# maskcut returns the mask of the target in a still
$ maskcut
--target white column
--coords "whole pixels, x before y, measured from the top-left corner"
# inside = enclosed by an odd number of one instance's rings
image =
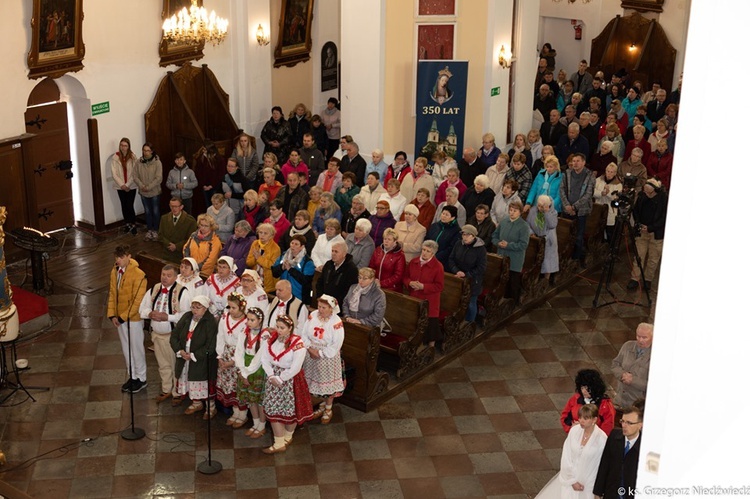
[[[524,0],[518,2],[514,56],[518,59],[514,64],[514,71],[512,113],[513,134],[518,133],[526,134],[532,125],[532,119],[534,92],[533,84],[536,76],[538,55],[536,44],[538,38],[539,24],[540,0]]]
[[[352,135],[359,146],[363,156],[368,155],[371,150],[382,146],[383,132],[385,50],[385,0],[341,0],[341,41],[340,45],[341,77],[342,133]]]
[[[484,65],[485,82],[483,90],[484,107],[487,111],[483,115],[484,131],[488,131],[494,134],[498,147],[503,148],[506,142],[508,107],[508,98],[510,86],[510,70],[499,67],[498,56],[501,48],[504,44],[506,51],[511,51],[512,37],[512,26],[513,0],[489,0],[487,11],[487,37]],[[499,86],[499,95],[491,96],[491,90]],[[470,64],[470,71],[477,71],[475,66],[472,70]]]

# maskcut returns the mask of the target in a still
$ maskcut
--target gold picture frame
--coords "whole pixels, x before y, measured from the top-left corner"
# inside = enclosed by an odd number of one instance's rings
[[[282,5],[279,23],[278,39],[275,54],[274,67],[291,66],[309,60],[312,44],[311,36],[314,0],[282,0]]]
[[[84,67],[82,62],[85,54],[85,48],[82,35],[83,10],[82,6],[83,0],[33,0],[33,11],[31,21],[32,34],[31,41],[31,46],[27,59],[27,64],[29,69],[28,78],[35,79],[46,77],[57,78],[69,72],[80,71]]]
[[[191,61],[200,59],[204,57],[204,43],[193,44],[181,43],[171,43],[162,38],[159,45],[160,67],[165,67],[171,65],[181,66]],[[191,0],[163,0],[162,23],[167,19],[178,12],[184,7],[189,9],[191,5]],[[203,0],[197,0],[198,7],[203,7]]]

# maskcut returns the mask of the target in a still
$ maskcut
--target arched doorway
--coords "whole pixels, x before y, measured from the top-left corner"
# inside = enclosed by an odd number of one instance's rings
[[[27,170],[26,199],[30,225],[44,232],[74,226],[74,209],[72,189],[73,167],[71,160],[67,104],[60,101],[60,91],[54,80],[47,78],[34,87],[29,96],[25,116],[26,132],[34,135],[27,143],[29,163],[25,166]]]

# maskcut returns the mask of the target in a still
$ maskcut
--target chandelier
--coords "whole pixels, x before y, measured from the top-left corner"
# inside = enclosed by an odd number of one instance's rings
[[[593,0],[582,0],[582,3],[587,4],[591,2]],[[576,0],[567,0],[569,4],[572,4],[576,2]],[[552,0],[557,3],[558,3],[562,1],[563,0]]]
[[[170,43],[195,44],[210,42],[215,46],[223,41],[227,34],[229,21],[217,16],[214,10],[209,13],[204,7],[198,7],[197,0],[191,0],[190,9],[184,8],[171,17],[165,20],[163,26],[163,38]]]

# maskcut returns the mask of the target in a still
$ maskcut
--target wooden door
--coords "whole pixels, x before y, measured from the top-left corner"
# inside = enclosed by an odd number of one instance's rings
[[[72,186],[73,168],[70,160],[69,137],[67,114],[67,104],[63,102],[29,108],[25,112],[26,131],[36,135],[26,143],[29,162],[25,166],[26,190],[27,203],[30,203],[29,209],[31,226],[45,232],[74,225]]]

